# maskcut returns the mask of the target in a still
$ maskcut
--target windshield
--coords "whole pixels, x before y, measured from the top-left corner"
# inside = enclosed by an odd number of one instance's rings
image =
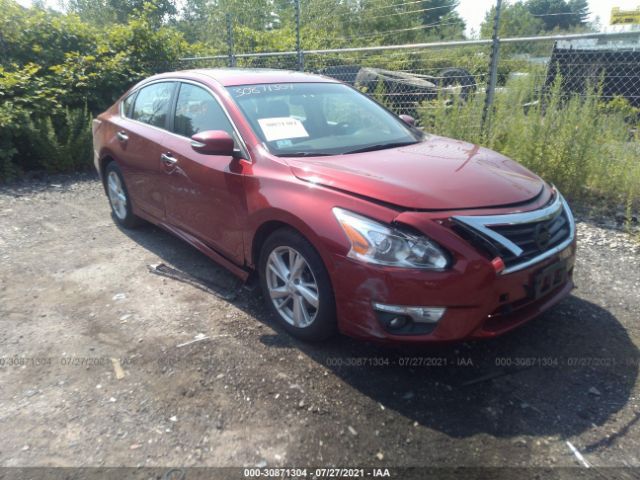
[[[329,83],[285,83],[281,84],[263,84],[227,87],[231,94],[250,123],[254,131],[272,153],[278,156],[316,156],[341,154],[375,150],[416,143],[421,137],[420,133],[412,129],[398,118],[364,95],[345,85]]]

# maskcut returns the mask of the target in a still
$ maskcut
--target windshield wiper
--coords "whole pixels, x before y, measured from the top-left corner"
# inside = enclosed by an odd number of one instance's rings
[[[349,151],[343,153],[346,154],[350,154],[367,152],[386,149],[405,146],[413,145],[419,142],[396,142],[394,143],[380,144],[372,145]]]
[[[276,156],[281,157],[305,157],[326,156],[330,156],[335,154],[326,153],[304,152],[295,152],[291,153],[287,152],[288,153],[284,153],[276,154]]]

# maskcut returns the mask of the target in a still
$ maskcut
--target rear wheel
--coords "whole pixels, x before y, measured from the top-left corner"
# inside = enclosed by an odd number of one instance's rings
[[[474,77],[468,70],[461,68],[449,68],[441,70],[440,77],[439,86],[444,89],[449,89],[449,91],[454,92],[460,96],[462,100],[465,100],[476,91],[477,85]]]
[[[375,68],[363,67],[359,72],[356,78],[356,86],[365,87],[368,93],[381,93],[391,108],[398,114],[406,114],[415,116],[419,103],[435,97],[437,90],[437,86],[425,77],[405,72],[399,72]],[[377,90],[381,85],[382,91]]]
[[[326,339],[336,332],[335,309],[335,301],[328,274],[320,256],[310,243],[298,233],[289,229],[275,231],[262,246],[259,265],[261,285],[265,299],[281,325],[295,337],[309,341],[318,341]]]
[[[105,170],[105,184],[107,193],[114,218],[118,224],[126,228],[134,228],[141,223],[140,218],[134,215],[132,211],[132,206],[128,191],[126,187],[122,173],[120,169],[116,163],[112,161],[107,166]]]

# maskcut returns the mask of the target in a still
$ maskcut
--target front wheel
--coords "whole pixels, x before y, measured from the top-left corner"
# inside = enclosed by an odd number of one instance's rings
[[[282,326],[295,337],[309,341],[319,341],[327,339],[336,332],[335,301],[328,273],[320,256],[310,243],[298,233],[289,229],[275,231],[262,246],[259,265],[261,285],[266,301]]]

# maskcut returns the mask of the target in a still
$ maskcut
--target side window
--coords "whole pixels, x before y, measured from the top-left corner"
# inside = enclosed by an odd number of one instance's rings
[[[126,117],[130,117],[132,112],[131,111],[134,99],[135,99],[136,92],[135,92],[126,97],[125,99],[122,103],[122,114]]]
[[[136,98],[131,118],[157,127],[164,128],[166,124],[166,120],[169,113],[171,96],[175,85],[173,82],[163,82],[150,85],[141,89]]]
[[[183,83],[180,88],[180,92],[177,100],[174,124],[174,132],[185,137],[190,137],[195,134],[203,131],[212,130],[223,130],[234,136],[233,128],[223,110],[214,97],[204,89],[190,84]]]

